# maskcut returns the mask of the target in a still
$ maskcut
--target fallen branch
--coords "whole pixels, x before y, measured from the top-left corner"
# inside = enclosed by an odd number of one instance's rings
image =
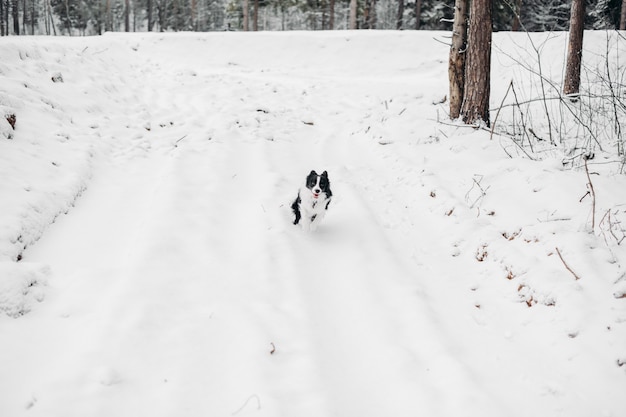
[[[561,253],[558,248],[559,247],[555,247],[556,251],[560,259],[565,267],[575,278],[575,280],[579,280],[580,278],[569,266],[565,261]]]

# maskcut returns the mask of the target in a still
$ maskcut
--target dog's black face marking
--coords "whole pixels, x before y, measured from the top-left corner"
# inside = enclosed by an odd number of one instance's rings
[[[309,174],[306,179],[306,187],[316,194],[323,192],[327,194],[327,197],[331,197],[330,184],[327,171],[325,171],[320,175],[313,170]]]
[[[318,175],[315,171],[311,171],[311,173],[307,176],[306,183],[306,187],[309,189],[313,190],[314,188],[317,184]]]

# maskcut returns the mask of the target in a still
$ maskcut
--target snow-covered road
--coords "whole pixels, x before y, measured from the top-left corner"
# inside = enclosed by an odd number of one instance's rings
[[[0,317],[0,414],[8,416],[224,416],[347,417],[592,415],[618,416],[626,375],[619,361],[626,359],[625,301],[616,298],[625,259],[615,247],[602,246],[583,230],[589,209],[576,202],[579,173],[557,170],[554,163],[509,159],[488,133],[436,123],[447,86],[445,75],[447,50],[428,35],[397,33],[348,33],[308,34],[156,34],[50,41],[39,47],[20,42],[4,47],[40,61],[31,65],[32,90],[52,96],[54,137],[62,137],[59,161],[84,151],[88,157],[59,182],[33,162],[24,180],[35,193],[41,183],[55,196],[44,210],[27,201],[15,210],[31,209],[56,221],[39,232],[24,225],[19,239],[3,241],[4,257],[29,236],[40,239],[20,253],[21,262],[4,269],[17,277],[36,276],[31,286],[42,291],[19,318]],[[335,197],[318,231],[310,234],[291,224],[290,204],[310,169],[328,170]],[[39,79],[62,64],[64,81],[61,92],[47,92]],[[551,252],[557,244],[586,280],[578,285]],[[536,223],[547,207],[570,222]],[[79,183],[76,202],[53,187],[68,189]],[[625,180],[608,178],[597,185],[620,187]],[[16,106],[21,123],[27,120],[27,104]],[[46,138],[50,130],[43,126],[27,130]],[[18,130],[11,144],[29,140]],[[551,182],[542,172],[560,178]]]

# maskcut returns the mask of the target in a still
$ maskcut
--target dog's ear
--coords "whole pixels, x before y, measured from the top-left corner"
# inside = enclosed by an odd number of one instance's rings
[[[324,177],[328,178],[328,174],[327,171],[324,171],[321,176]]]
[[[317,175],[316,171],[312,170],[309,175],[309,177],[313,176],[317,176],[318,174]]]

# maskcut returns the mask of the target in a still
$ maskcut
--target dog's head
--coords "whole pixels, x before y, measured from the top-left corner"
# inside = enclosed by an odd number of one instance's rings
[[[315,171],[311,171],[306,180],[306,187],[310,190],[312,194],[315,199],[319,198],[321,193],[325,193],[327,197],[330,195],[330,183],[328,178],[328,174],[325,170],[320,176]]]

